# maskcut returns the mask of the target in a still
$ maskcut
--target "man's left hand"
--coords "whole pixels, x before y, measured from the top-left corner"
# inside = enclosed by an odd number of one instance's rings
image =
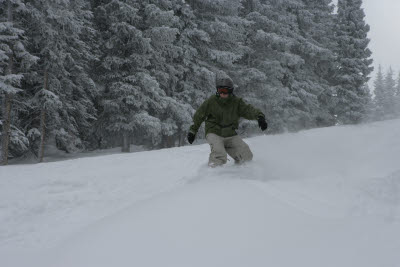
[[[194,134],[191,132],[189,132],[187,136],[188,141],[191,145],[194,141],[195,139],[195,134]]]

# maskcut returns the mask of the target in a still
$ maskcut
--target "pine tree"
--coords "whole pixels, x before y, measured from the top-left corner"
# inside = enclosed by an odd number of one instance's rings
[[[375,99],[374,97],[375,112],[377,119],[381,119],[384,116],[387,104],[388,99],[387,95],[385,91],[383,74],[381,65],[379,65],[378,72],[376,78],[374,82],[374,89]]]
[[[66,69],[70,76],[66,79],[64,78],[61,86],[66,89],[62,101],[65,103],[63,113],[63,128],[59,131],[57,131],[55,136],[58,148],[70,152],[83,150],[87,146],[87,142],[91,137],[90,135],[93,122],[97,120],[97,111],[94,105],[94,101],[99,95],[99,91],[92,78],[90,73],[90,69],[97,56],[93,51],[94,50],[93,43],[96,39],[93,23],[93,15],[87,1],[83,0],[75,0],[70,2],[69,9],[71,13],[71,20],[70,25],[74,28],[72,33],[68,34],[68,41],[69,46],[68,55],[65,60]]]
[[[180,69],[180,74],[173,93],[173,98],[184,104],[176,105],[173,112],[177,126],[178,145],[185,143],[187,130],[192,122],[191,114],[194,114],[194,107],[200,106],[200,101],[209,95],[209,91],[214,85],[213,81],[214,75],[211,71],[204,67],[203,59],[201,58],[199,50],[206,46],[210,40],[208,34],[204,31],[200,29],[196,23],[196,17],[190,5],[182,1],[177,0],[174,10],[176,16],[179,20],[179,31],[177,39],[177,44],[182,50],[182,56],[174,61],[179,61]]]
[[[338,12],[335,32],[338,42],[338,46],[336,51],[337,57],[338,69],[334,78],[336,83],[337,93],[337,101],[336,112],[339,122],[343,124],[356,123],[360,122],[366,114],[365,103],[369,102],[369,92],[366,91],[364,85],[369,80],[368,76],[374,68],[370,67],[372,63],[371,52],[368,48],[369,40],[367,37],[369,27],[364,20],[365,15],[363,9],[361,8],[362,0],[338,0]]]
[[[142,8],[144,9],[144,20],[142,24],[145,36],[151,39],[152,52],[150,60],[151,64],[150,72],[153,77],[155,77],[160,87],[165,93],[164,100],[166,104],[165,112],[160,113],[157,117],[161,120],[161,147],[168,147],[175,146],[176,141],[181,142],[184,128],[187,129],[191,123],[191,109],[180,95],[186,76],[193,72],[189,67],[193,65],[197,55],[197,51],[191,44],[191,35],[196,29],[196,25],[188,22],[189,17],[193,17],[192,12],[187,4],[179,0],[165,1],[154,0],[144,4]],[[186,20],[184,23],[182,19]]]
[[[40,59],[36,74],[30,77],[31,95],[35,95],[30,102],[36,119],[30,126],[30,132],[40,132],[39,161],[43,160],[45,140],[53,140],[59,149],[71,152],[84,148],[81,137],[90,127],[89,121],[93,120],[95,115],[92,98],[95,93],[94,83],[88,75],[88,69],[87,62],[91,59],[90,47],[84,42],[84,38],[91,35],[92,31],[90,24],[91,15],[86,1],[82,0],[71,1],[65,0],[56,2],[50,1],[33,1],[26,4],[29,11],[29,36],[32,41],[31,50],[39,55]]]
[[[291,49],[296,41],[286,33],[290,33],[286,27],[290,27],[285,23],[279,23],[280,19],[287,21],[286,14],[278,3],[251,1],[246,1],[244,5],[246,9],[244,10],[246,17],[251,23],[248,30],[248,42],[250,49],[246,56],[246,68],[243,69],[239,85],[246,94],[251,103],[261,105],[266,110],[267,116],[270,121],[270,127],[275,131],[282,131],[288,123],[289,117],[293,110],[285,105],[290,101],[290,84],[293,79],[288,74],[290,71],[288,66],[295,63],[296,57],[291,53]]]
[[[396,95],[396,96],[400,96],[400,71],[399,74],[397,78],[396,89],[396,93],[395,91]]]
[[[204,85],[202,90],[206,90],[205,95],[208,95],[215,90],[215,75],[219,72],[227,74],[232,77],[235,83],[239,82],[243,76],[244,58],[249,51],[249,47],[246,43],[248,33],[247,28],[251,22],[239,15],[242,8],[242,0],[229,1],[221,0],[192,0],[190,3],[197,19],[196,22],[200,30],[205,33],[201,37],[201,42],[196,46],[202,59],[199,64],[205,68],[202,72],[202,79],[209,79],[203,82]],[[245,91],[245,88],[241,88],[239,83],[239,90],[235,91],[240,94],[240,90]],[[199,99],[200,102],[205,99]]]
[[[384,79],[384,90],[386,99],[384,109],[386,119],[387,118],[392,118],[395,114],[395,104],[396,106],[395,97],[395,87],[396,83],[393,76],[394,75],[393,71],[391,67],[389,67],[389,68]]]
[[[98,70],[101,77],[99,81],[104,89],[102,93],[100,104],[101,111],[96,129],[100,132],[100,140],[104,143],[117,142],[117,144],[122,144],[122,152],[129,152],[130,136],[136,126],[131,123],[136,112],[141,109],[145,110],[148,104],[141,89],[138,84],[138,76],[147,77],[146,68],[150,66],[149,55],[151,51],[150,40],[144,37],[142,31],[137,26],[141,20],[139,13],[139,4],[132,1],[107,1],[100,2],[95,8],[95,24],[99,32],[101,56],[99,63]],[[116,136],[117,140],[113,137]]]
[[[327,104],[332,94],[330,85],[328,80],[334,55],[330,49],[333,37],[330,30],[333,26],[331,1],[285,1],[263,2],[249,0],[244,3],[247,13],[246,18],[253,23],[249,28],[249,37],[248,42],[252,50],[247,56],[247,65],[242,80],[250,92],[256,91],[255,98],[259,102],[263,102],[265,109],[272,119],[271,127],[278,131],[287,128],[291,130],[313,127],[317,125],[329,125],[333,124],[334,119]]]
[[[397,83],[395,91],[395,100],[396,106],[395,104],[396,111],[396,115],[399,116],[400,116],[400,73],[399,71],[398,80],[397,78]]]
[[[305,7],[298,12],[298,21],[301,34],[304,38],[300,41],[301,45],[299,53],[305,61],[305,68],[306,70],[301,78],[303,83],[309,88],[309,92],[316,96],[318,100],[318,104],[315,108],[316,126],[329,126],[335,124],[336,120],[334,116],[334,108],[335,102],[334,95],[336,94],[331,77],[335,69],[335,56],[334,51],[336,47],[336,40],[334,34],[334,14],[333,16],[334,7],[331,0],[303,0]]]
[[[19,151],[19,155],[27,151],[28,144],[28,140],[17,124],[17,118],[12,118],[12,113],[17,117],[17,111],[13,111],[12,105],[18,93],[22,92],[21,83],[24,77],[23,72],[27,72],[32,65],[36,62],[37,58],[31,55],[25,48],[25,40],[24,31],[15,19],[15,17],[19,18],[25,14],[26,10],[22,1],[16,0],[15,1],[7,0],[5,1],[0,1],[0,17],[4,19],[0,21],[0,100],[2,100],[2,119],[0,122],[0,126],[2,126],[2,140],[1,145],[2,151],[1,155],[3,165],[8,164],[10,146],[15,151]],[[17,104],[14,110],[21,109],[21,104]]]
[[[239,13],[242,5],[240,0],[229,1],[221,0],[192,0],[191,3],[196,16],[199,20],[198,24],[200,29],[204,30],[208,35],[210,39],[208,47],[202,49],[201,53],[206,57],[208,62],[214,64],[218,69],[229,70],[235,68],[234,64],[243,57],[248,48],[245,46],[246,34],[246,24],[249,22],[239,17]]]
[[[196,110],[207,97],[215,90],[215,76],[217,68],[214,61],[211,57],[211,50],[213,41],[212,37],[209,33],[210,27],[208,27],[210,20],[215,20],[216,16],[213,10],[208,9],[207,6],[213,3],[197,0],[186,1],[187,5],[180,11],[178,16],[183,24],[184,28],[179,42],[184,48],[190,56],[191,61],[188,64],[188,70],[184,75],[184,81],[178,90],[178,96],[183,102],[188,103]],[[194,110],[192,110],[191,114],[194,114]]]
[[[163,122],[162,113],[174,102],[161,87],[155,76],[163,76],[161,72],[154,71],[154,65],[164,62],[163,47],[171,48],[169,42],[174,40],[176,33],[174,28],[158,26],[147,29],[145,18],[154,19],[156,23],[167,23],[171,17],[173,22],[173,12],[163,13],[155,4],[141,3],[134,1],[105,1],[100,5],[96,7],[96,23],[101,30],[102,46],[102,54],[100,70],[103,74],[101,81],[105,89],[101,106],[102,110],[98,126],[105,129],[100,137],[112,145],[121,144],[123,152],[128,152],[130,143],[134,142],[153,146],[161,143],[162,136],[167,130],[165,125],[171,125],[170,121]],[[117,141],[114,136],[118,137]]]
[[[397,83],[395,93],[397,97],[400,97],[400,72],[399,72],[397,80]]]

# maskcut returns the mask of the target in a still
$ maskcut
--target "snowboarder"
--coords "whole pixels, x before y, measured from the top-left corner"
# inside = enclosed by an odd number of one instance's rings
[[[232,80],[228,77],[223,78],[217,78],[216,83],[217,94],[205,100],[196,112],[193,118],[193,124],[190,128],[187,138],[189,143],[192,144],[199,128],[203,121],[205,121],[205,129],[206,139],[211,148],[208,166],[215,167],[227,163],[227,153],[235,160],[235,163],[241,163],[252,160],[253,155],[249,147],[235,131],[238,127],[240,116],[250,120],[258,120],[258,124],[262,131],[266,130],[268,126],[263,113],[249,104],[246,104],[242,98],[236,97],[233,93],[234,86]]]

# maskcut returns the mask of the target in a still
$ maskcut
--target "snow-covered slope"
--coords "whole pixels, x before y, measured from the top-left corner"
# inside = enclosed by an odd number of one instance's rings
[[[211,169],[206,167],[209,149],[207,145],[192,146],[156,151],[78,159],[44,164],[0,167],[0,256],[3,266],[55,267],[150,266],[303,266],[400,267],[400,119],[364,125],[316,129],[293,134],[255,137],[247,140],[255,155],[254,161],[243,166],[234,166],[231,161],[226,167]]]

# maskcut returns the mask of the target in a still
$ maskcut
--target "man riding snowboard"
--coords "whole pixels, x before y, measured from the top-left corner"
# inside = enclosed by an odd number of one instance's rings
[[[262,131],[266,130],[268,125],[265,119],[265,115],[259,110],[250,105],[245,103],[242,98],[236,97],[233,93],[233,82],[229,77],[217,79],[216,83],[217,93],[206,100],[203,103],[196,112],[193,118],[193,124],[190,128],[187,138],[191,145],[199,128],[203,121],[205,121],[205,129],[206,139],[210,145],[211,149],[208,166],[213,167],[224,165],[227,161],[227,153],[235,160],[235,163],[241,163],[252,160],[253,155],[249,147],[235,131],[238,127],[240,116],[249,120],[258,120],[258,124]]]

